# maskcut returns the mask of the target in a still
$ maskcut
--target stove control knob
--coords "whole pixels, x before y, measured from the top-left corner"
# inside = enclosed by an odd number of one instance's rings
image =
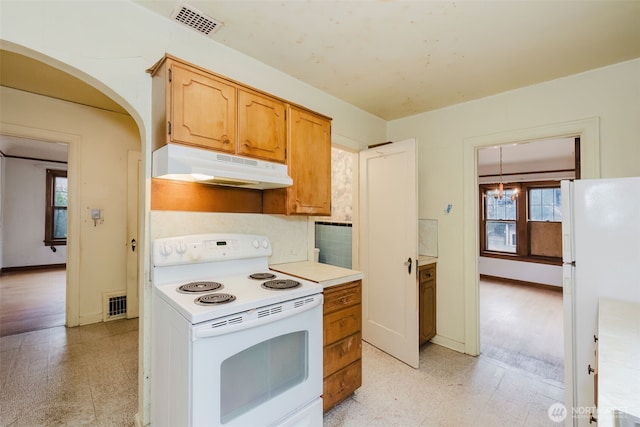
[[[264,249],[268,249],[269,245],[269,241],[266,239],[265,238],[262,242],[262,245]]]
[[[259,249],[260,245],[259,241],[256,239],[255,238],[252,242],[252,244],[255,249]]]
[[[173,251],[171,246],[169,245],[171,244],[164,243],[166,244],[162,244],[160,248],[160,254],[165,257],[170,255]]]
[[[181,255],[185,254],[187,250],[187,245],[183,242],[181,241],[177,243],[176,248],[176,252]]]

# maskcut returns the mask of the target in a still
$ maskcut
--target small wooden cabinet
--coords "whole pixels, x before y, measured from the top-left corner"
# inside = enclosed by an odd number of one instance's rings
[[[352,394],[362,383],[362,374],[361,353],[362,349],[361,336],[362,311],[361,300],[361,280],[326,288],[324,292],[323,346],[323,411],[327,411]]]
[[[331,215],[331,120],[325,117],[295,106],[290,106],[287,121],[288,132],[287,153],[287,162],[294,184],[290,187],[265,191],[263,199],[263,212],[269,214]]]
[[[154,137],[153,150],[169,143],[177,143],[277,162],[284,163],[286,154],[286,119],[285,115],[286,103],[279,99],[244,86],[191,64],[187,63],[167,55],[149,70],[154,78],[153,85],[154,104],[153,109]]]
[[[420,345],[424,344],[436,335],[436,263],[420,266],[418,272],[419,278],[418,282],[419,290],[419,341]]]

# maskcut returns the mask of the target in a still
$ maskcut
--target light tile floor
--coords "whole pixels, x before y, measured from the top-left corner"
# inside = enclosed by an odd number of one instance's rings
[[[355,394],[324,415],[324,427],[369,426],[488,426],[559,426],[547,416],[548,408],[554,403],[564,401],[562,384],[509,366],[489,358],[468,356],[431,343],[426,344],[420,351],[420,366],[417,371],[367,343],[363,343],[363,385]]]
[[[24,427],[47,426],[133,426],[137,407],[138,333],[138,319],[113,321],[72,328],[58,327],[0,337],[0,426]]]
[[[472,357],[429,343],[420,352],[420,369],[415,370],[368,344],[363,342],[363,386],[352,396],[325,415],[323,424],[328,427],[339,426],[535,426],[556,425],[547,416],[548,406],[563,399],[563,385],[505,365],[485,357]],[[137,363],[138,323],[136,319],[94,324],[70,329],[59,327],[0,338],[0,426],[132,426],[137,407]]]

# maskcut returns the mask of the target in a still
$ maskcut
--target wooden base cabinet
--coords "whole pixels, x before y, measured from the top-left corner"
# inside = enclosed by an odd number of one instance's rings
[[[424,344],[436,335],[436,263],[419,267],[419,341],[420,345]]]
[[[342,285],[338,285],[325,289],[323,311],[324,315],[323,326],[324,343],[323,358],[323,411],[327,411],[352,394],[362,383],[362,373],[361,354],[362,350],[361,333],[362,314],[361,297],[361,281],[355,281]]]

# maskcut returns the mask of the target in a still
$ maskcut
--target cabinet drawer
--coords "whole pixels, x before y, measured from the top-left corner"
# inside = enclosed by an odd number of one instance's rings
[[[355,390],[361,386],[362,380],[362,374],[361,359],[328,377],[324,380],[323,389],[323,409],[325,412],[339,402],[351,395]]]
[[[323,320],[324,344],[325,345],[331,344],[341,339],[360,331],[361,329],[361,305],[359,304],[324,316]]]
[[[434,265],[424,266],[426,267],[421,267],[419,270],[419,282],[429,281],[430,280],[434,280],[436,277],[436,270],[435,263]]]
[[[361,333],[357,333],[324,348],[324,362],[323,378],[337,371],[343,367],[352,363],[361,358]]]
[[[325,289],[324,294],[324,301],[323,312],[326,314],[357,304],[361,303],[361,281],[357,281],[346,284]]]

